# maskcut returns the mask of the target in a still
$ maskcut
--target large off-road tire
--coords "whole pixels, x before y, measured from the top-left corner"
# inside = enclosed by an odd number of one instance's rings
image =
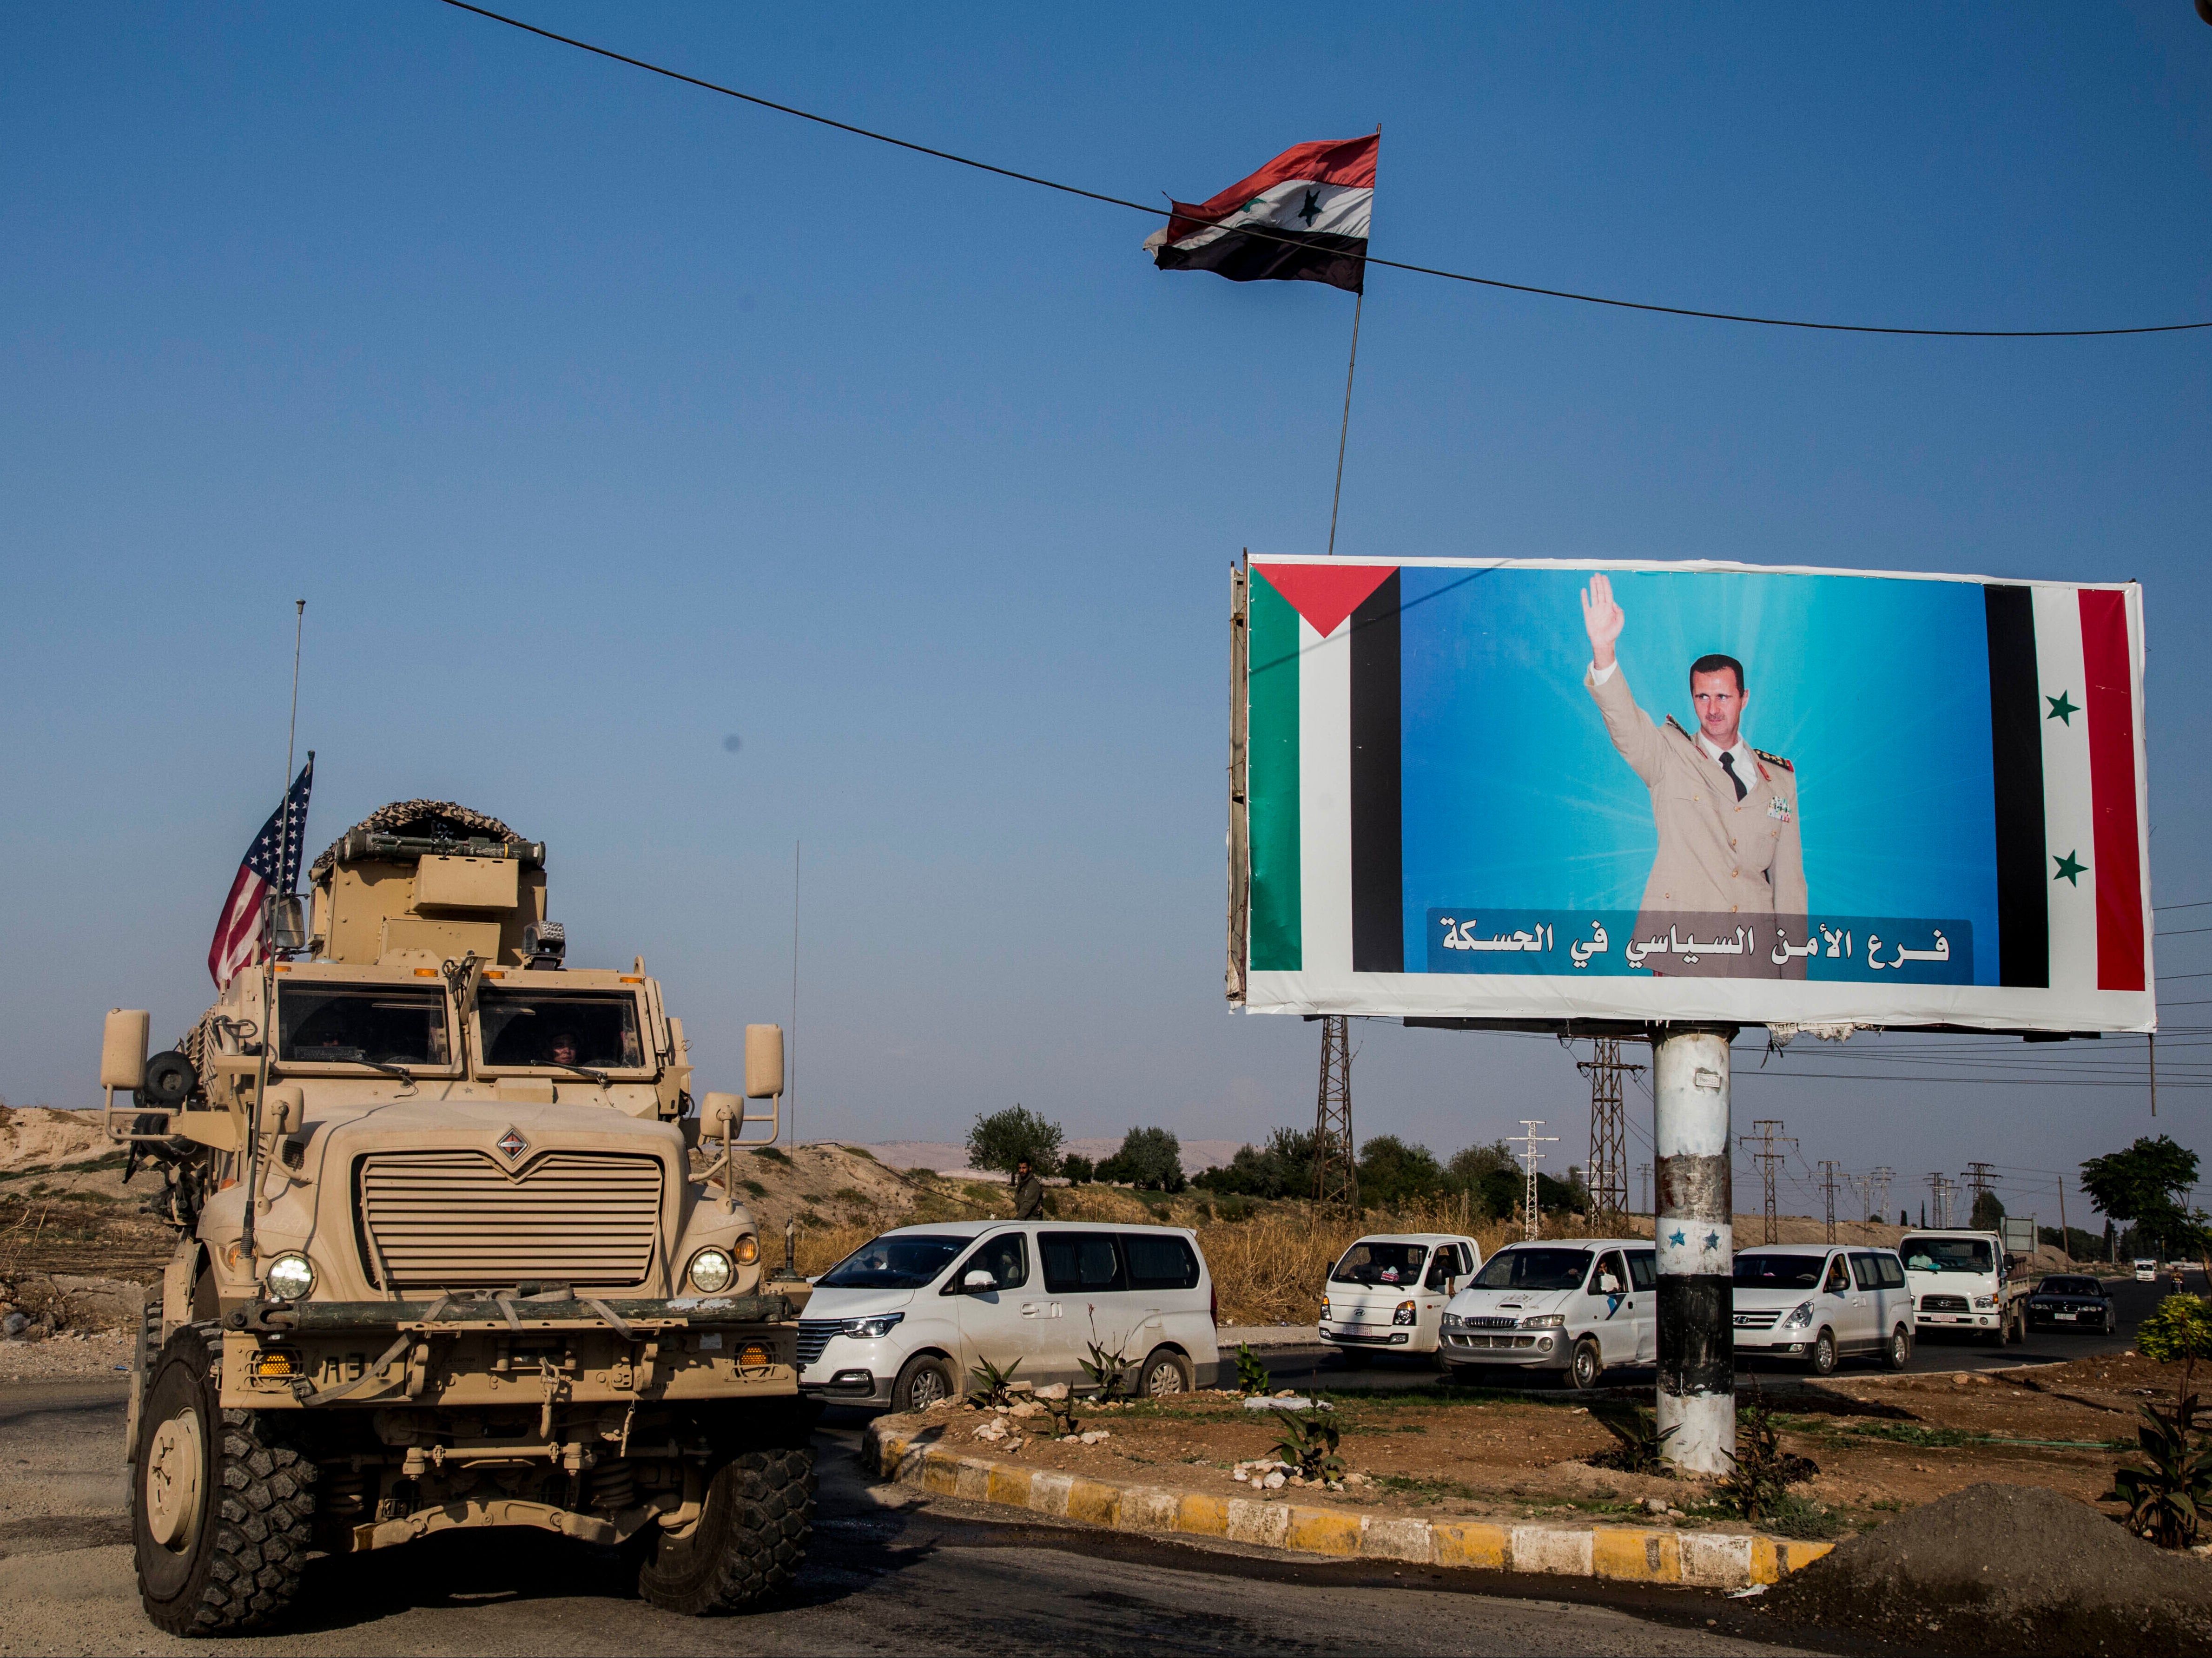
[[[701,1518],[687,1539],[660,1538],[640,1570],[639,1588],[646,1600],[665,1610],[696,1617],[738,1611],[787,1589],[795,1580],[811,1536],[817,1489],[811,1448],[752,1450],[741,1453],[718,1470],[708,1486]]]
[[[220,1335],[212,1324],[180,1327],[161,1350],[145,1394],[131,1466],[131,1515],[137,1574],[145,1612],[165,1632],[185,1637],[231,1635],[264,1626],[283,1611],[298,1589],[313,1528],[317,1469],[284,1439],[271,1414],[220,1407]]]

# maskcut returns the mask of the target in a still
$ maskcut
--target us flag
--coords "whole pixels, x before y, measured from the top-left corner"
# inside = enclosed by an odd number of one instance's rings
[[[226,986],[240,969],[264,959],[264,899],[270,891],[289,895],[295,890],[300,869],[313,764],[312,751],[286,798],[251,843],[232,884],[209,951],[208,966],[218,989]]]

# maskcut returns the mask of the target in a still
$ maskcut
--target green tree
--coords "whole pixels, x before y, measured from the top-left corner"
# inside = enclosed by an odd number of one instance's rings
[[[1264,1147],[1243,1145],[1227,1164],[1204,1170],[1193,1178],[1193,1185],[1224,1195],[1242,1195],[1263,1199],[1312,1196],[1315,1139],[1313,1133],[1280,1127],[1271,1133]]]
[[[1025,1157],[1036,1173],[1043,1177],[1059,1173],[1060,1163],[1059,1151],[1063,1137],[1062,1127],[1019,1104],[988,1115],[978,1115],[968,1138],[967,1149],[971,1167],[1012,1173]]]
[[[2203,1251],[2207,1241],[2203,1222],[2183,1207],[2184,1194],[2196,1183],[2199,1163],[2197,1155],[2162,1135],[2138,1138],[2128,1149],[2087,1160],[2081,1166],[2081,1187],[2099,1212],[2130,1226],[2141,1243],[2168,1257]]]
[[[1090,1182],[1095,1176],[1095,1167],[1091,1159],[1077,1154],[1067,1154],[1061,1158],[1060,1171],[1073,1185]]]
[[[1480,1190],[1484,1179],[1499,1170],[1518,1176],[1519,1165],[1510,1146],[1503,1139],[1490,1144],[1467,1147],[1454,1155],[1446,1166],[1446,1175],[1454,1189]]]
[[[1362,1147],[1357,1167],[1359,1195],[1363,1204],[1394,1207],[1407,1202],[1441,1195],[1447,1184],[1445,1171],[1426,1146],[1406,1144],[1394,1135],[1385,1134],[1370,1138]]]
[[[2001,1200],[1994,1192],[1985,1190],[1976,1194],[1970,1216],[1970,1226],[1976,1230],[1995,1231],[1999,1230],[1999,1224],[2005,1218],[2006,1211]]]
[[[1181,1163],[1179,1139],[1171,1131],[1155,1127],[1130,1128],[1120,1151],[1097,1166],[1097,1179],[1112,1181],[1123,1181],[1144,1189],[1177,1193],[1184,1189],[1185,1180]]]

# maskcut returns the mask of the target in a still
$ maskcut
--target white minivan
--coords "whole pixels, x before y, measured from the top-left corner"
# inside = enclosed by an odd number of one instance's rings
[[[1777,1357],[1803,1363],[1814,1375],[1829,1376],[1844,1356],[1874,1355],[1893,1370],[1904,1370],[1911,1357],[1915,1312],[1904,1265],[1896,1253],[1887,1248],[1774,1244],[1746,1248],[1734,1255],[1733,1339],[1738,1357]]]
[[[1656,1252],[1651,1240],[1616,1238],[1537,1241],[1511,1244],[1493,1254],[1468,1285],[1451,1299],[1443,1316],[1442,1354],[1448,1370],[1458,1375],[1489,1366],[1563,1370],[1575,1388],[1592,1388],[1608,1367],[1652,1365],[1656,1361]]]
[[[1215,1385],[1219,1364],[1212,1284],[1194,1234],[1185,1229],[1069,1222],[981,1220],[913,1225],[881,1234],[817,1278],[800,1322],[798,1351],[801,1394],[820,1400],[913,1411],[967,1392],[971,1371],[984,1359],[1021,1382],[1084,1385],[1090,1345],[1127,1356],[1132,1391],[1154,1396]]]
[[[1321,1305],[1319,1332],[1322,1339],[1342,1349],[1348,1361],[1358,1363],[1375,1351],[1431,1354],[1438,1351],[1443,1310],[1449,1298],[1471,1278],[1482,1260],[1479,1244],[1463,1235],[1388,1234],[1365,1236],[1351,1245],[1330,1270]]]

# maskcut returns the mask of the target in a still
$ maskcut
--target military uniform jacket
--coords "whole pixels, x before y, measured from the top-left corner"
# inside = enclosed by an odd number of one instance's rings
[[[1740,802],[1727,773],[1671,715],[1661,726],[1638,707],[1620,665],[1602,685],[1586,671],[1585,679],[1615,747],[1649,789],[1659,844],[1641,907],[1647,916],[1669,912],[1804,916],[1808,907],[1794,767],[1786,760],[1753,749],[1756,774],[1744,778],[1748,791]]]

